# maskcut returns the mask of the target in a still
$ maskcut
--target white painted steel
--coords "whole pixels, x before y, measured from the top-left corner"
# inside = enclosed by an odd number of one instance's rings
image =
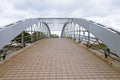
[[[18,23],[15,23],[9,26],[4,27],[0,32],[0,49],[4,48],[2,47],[5,46],[7,44],[19,34],[23,31],[25,30],[32,25],[37,23],[39,20],[37,19],[27,19],[29,20],[25,20]]]
[[[2,49],[2,47],[8,43],[16,36],[21,32],[27,28],[28,27],[34,24],[39,22],[43,22],[47,24],[49,27],[49,24],[55,24],[53,23],[58,24],[63,24],[63,29],[61,35],[61,37],[64,33],[64,28],[65,30],[64,26],[65,28],[64,24],[66,25],[67,23],[72,22],[78,24],[78,25],[83,27],[87,30],[93,34],[101,41],[109,47],[112,51],[120,56],[120,34],[113,30],[109,29],[109,28],[97,23],[84,19],[78,18],[31,18],[33,19],[29,19],[21,22],[16,23],[5,28],[0,29],[0,49]]]
[[[111,51],[119,55],[120,57],[120,35],[114,31],[110,30],[109,28],[99,24],[85,20],[86,19],[74,19],[74,21],[72,21],[83,27],[87,30],[93,34],[101,41],[111,49]]]

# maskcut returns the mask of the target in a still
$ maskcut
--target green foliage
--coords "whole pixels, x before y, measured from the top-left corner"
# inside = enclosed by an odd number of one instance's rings
[[[35,32],[32,34],[33,38],[33,42],[38,40],[39,39],[45,38],[47,36],[42,32]]]
[[[35,32],[32,34],[27,33],[29,32],[24,32],[24,42],[27,43],[31,43],[31,35],[33,38],[33,42],[37,41],[39,39],[45,38],[47,36],[42,32]],[[13,39],[13,41],[15,41],[19,43],[22,43],[22,34],[21,32],[18,36]]]
[[[31,36],[28,32],[24,32],[24,42],[29,43],[31,42]],[[15,41],[19,43],[22,43],[22,34],[21,32],[18,36],[13,39]]]
[[[106,45],[102,43],[98,44],[95,44],[90,47],[93,49],[108,49]]]
[[[55,34],[51,34],[51,37],[54,38],[59,38],[59,36]]]

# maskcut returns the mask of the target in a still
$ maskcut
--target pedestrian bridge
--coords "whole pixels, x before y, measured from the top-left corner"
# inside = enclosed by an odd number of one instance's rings
[[[88,20],[80,18],[29,18],[31,19],[21,20],[15,23],[10,24],[1,28],[0,29],[0,49],[1,49],[12,40],[19,34],[27,29],[29,33],[30,31],[31,33],[31,34],[35,31],[39,31],[43,32],[46,36],[46,37],[50,37],[52,29],[58,28],[57,29],[62,31],[61,33],[61,37],[68,37],[76,39],[79,41],[83,41],[80,38],[87,35],[88,37],[87,39],[88,43],[89,46],[90,42],[90,35],[92,32],[92,36],[93,35],[108,47],[111,51],[119,56],[120,56],[120,32],[111,28],[95,22]],[[58,25],[55,27],[51,27],[51,31],[50,32],[50,27],[49,25],[52,24],[62,24],[62,27],[58,27]],[[32,37],[31,42],[33,42],[33,38]]]
[[[96,79],[103,80],[120,80],[120,71],[114,67],[110,65],[105,62],[100,58],[99,58],[95,55],[89,50],[93,45],[104,44],[105,48],[100,47],[100,51],[102,50],[106,59],[108,59],[114,56],[117,57],[117,61],[119,62],[120,50],[120,32],[111,28],[95,22],[89,20],[78,18],[29,18],[31,19],[22,20],[8,25],[0,28],[0,57],[1,61],[0,66],[0,80],[98,80]],[[12,51],[11,48],[16,48],[16,45],[21,47],[24,48],[18,52],[14,55],[11,52],[12,57],[7,57],[7,59],[5,59],[7,54],[10,51]],[[61,38],[51,38],[51,31],[53,31],[56,30],[61,31]],[[58,24],[60,25],[53,26],[53,24]],[[85,48],[83,44],[88,45]],[[82,44],[78,44],[79,42]]]

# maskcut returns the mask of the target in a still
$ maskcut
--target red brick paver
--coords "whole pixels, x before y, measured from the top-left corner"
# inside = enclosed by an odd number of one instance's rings
[[[120,80],[120,73],[116,71],[116,70],[105,63],[101,60],[97,58],[97,57],[93,55],[88,51],[82,47],[80,45],[76,44],[70,40],[66,39],[54,39],[50,38],[52,39],[44,39],[37,42],[33,45],[23,51],[17,55],[13,57],[12,58],[1,65],[0,66],[0,80]]]

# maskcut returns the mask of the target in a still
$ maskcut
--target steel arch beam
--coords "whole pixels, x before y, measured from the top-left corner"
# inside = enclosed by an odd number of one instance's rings
[[[94,35],[101,41],[106,45],[109,47],[107,48],[110,48],[112,52],[113,52],[120,56],[120,33],[113,29],[113,31],[111,28],[107,28],[107,27],[97,23],[83,19],[79,18],[71,18],[73,19],[69,22],[66,22],[69,23],[71,22],[77,24],[80,26],[81,26]],[[62,34],[61,32],[61,37],[63,37],[63,33],[66,25],[66,23],[65,24],[63,27]]]
[[[45,24],[49,32],[49,37],[51,37],[51,32],[49,27],[47,23],[43,22],[40,22],[44,24]]]
[[[71,22],[68,22],[64,24],[63,27],[61,34],[62,39],[64,36],[64,31],[67,24]]]
[[[120,57],[120,32],[117,31],[111,28],[107,28],[107,27],[100,24],[96,23],[95,22],[80,18],[30,18],[32,19],[28,19],[23,21],[18,21],[17,23],[11,24],[6,27],[2,29],[0,27],[0,49],[2,49],[2,47],[8,43],[16,36],[21,32],[27,28],[28,27],[34,24],[39,22],[43,22],[47,24],[50,23],[54,23],[54,21],[63,23],[64,24],[70,22],[78,24],[80,26],[81,26],[91,33],[95,35],[98,39],[108,46],[108,49],[109,47],[112,51],[113,52],[119,55]],[[62,32],[61,34],[63,34]],[[49,31],[50,33],[50,30]],[[63,33],[63,30],[62,31]]]
[[[5,26],[4,27],[3,29],[0,29],[0,49],[1,49],[13,39],[19,34],[23,31],[27,29],[29,27],[39,22],[39,19],[37,18],[30,18],[32,19],[28,19],[21,21],[19,21],[15,23]],[[46,25],[48,29],[50,34],[51,34],[50,30],[47,24],[44,25]]]

